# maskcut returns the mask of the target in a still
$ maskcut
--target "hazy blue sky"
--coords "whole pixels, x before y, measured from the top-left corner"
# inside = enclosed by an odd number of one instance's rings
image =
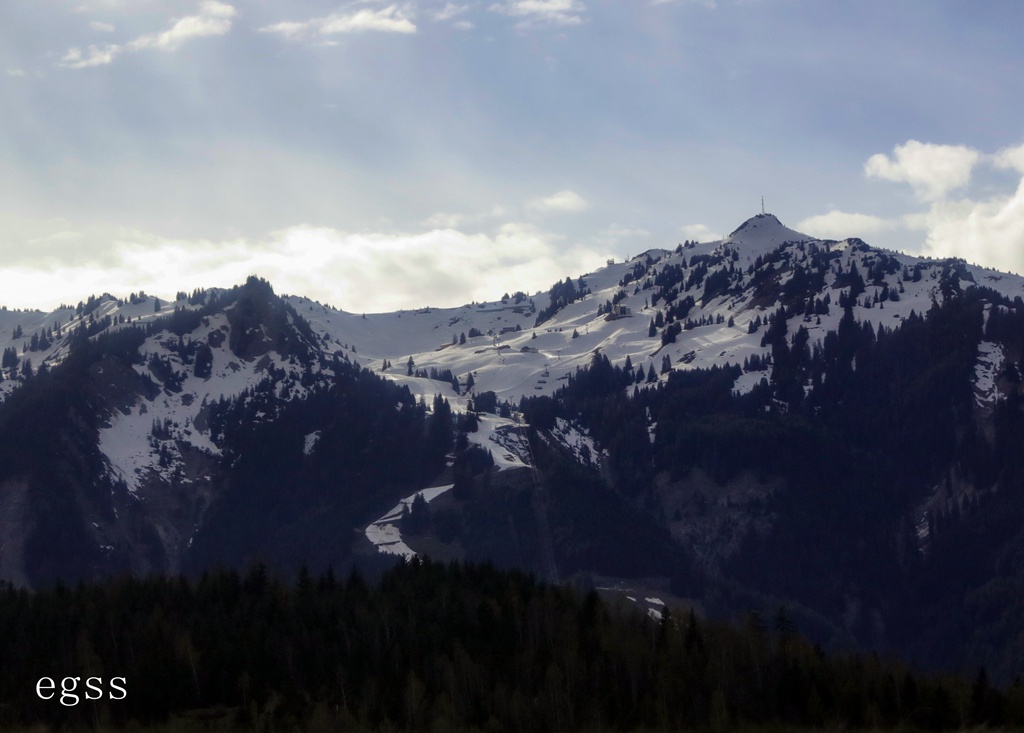
[[[808,0],[422,0],[296,1],[3,0],[0,11],[0,304],[45,307],[105,290],[121,295],[140,289],[163,295],[198,286],[230,285],[257,271],[278,287],[354,311],[457,304],[518,288],[534,290],[602,264],[605,258],[727,233],[760,209],[760,200],[788,226],[825,237],[859,236],[873,244],[1024,272],[1024,3],[866,0],[846,4]]]

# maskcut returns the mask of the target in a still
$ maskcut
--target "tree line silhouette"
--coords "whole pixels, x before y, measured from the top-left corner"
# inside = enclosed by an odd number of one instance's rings
[[[194,581],[179,577],[123,578],[38,592],[3,587],[0,597],[0,726],[48,723],[69,728],[158,724],[173,718],[258,730],[455,730],[542,731],[722,728],[771,725],[860,727],[944,730],[970,725],[1024,724],[1024,685],[993,689],[982,670],[974,681],[951,676],[922,676],[900,663],[869,654],[826,654],[797,634],[784,608],[769,623],[756,614],[735,625],[701,619],[691,611],[668,612],[658,621],[587,592],[540,583],[531,576],[482,565],[448,565],[416,560],[396,566],[373,585],[354,573],[341,582],[329,571],[315,578],[304,571],[293,584],[282,584],[258,564],[243,576],[233,571],[211,572]],[[71,676],[107,678],[124,677],[125,699],[85,701],[71,707],[36,695],[37,679]]]

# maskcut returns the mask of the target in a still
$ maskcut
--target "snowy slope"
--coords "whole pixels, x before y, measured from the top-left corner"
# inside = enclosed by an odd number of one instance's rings
[[[709,323],[683,331],[675,342],[663,348],[659,337],[648,337],[649,322],[663,306],[649,305],[658,287],[635,288],[667,267],[685,263],[695,256],[732,257],[733,267],[744,270],[782,244],[790,256],[786,265],[807,261],[807,245],[816,245],[837,254],[834,265],[846,271],[854,263],[862,274],[879,255],[891,258],[902,268],[919,267],[923,276],[916,283],[902,279],[902,271],[886,274],[879,284],[868,284],[864,295],[871,298],[886,284],[901,298],[868,308],[859,303],[854,310],[857,320],[892,327],[913,312],[925,313],[934,299],[942,300],[938,282],[944,263],[897,253],[882,253],[855,239],[838,242],[815,240],[785,227],[771,214],[754,216],[725,239],[668,250],[653,250],[582,276],[591,293],[556,312],[549,320],[535,327],[536,314],[548,305],[547,293],[536,293],[517,303],[515,298],[445,309],[428,308],[379,314],[341,312],[297,295],[286,299],[321,338],[320,348],[327,354],[338,354],[410,387],[416,395],[457,397],[450,383],[407,375],[410,356],[417,370],[450,370],[463,384],[472,372],[477,392],[494,391],[500,400],[518,401],[522,396],[552,394],[570,373],[587,365],[598,350],[619,366],[629,357],[633,365],[659,369],[666,354],[676,370],[742,362],[753,354],[766,355],[768,350],[760,346],[761,333],[746,333],[754,317],[767,318],[777,305],[758,301],[749,290],[700,302],[702,286],[679,291],[679,299],[691,294],[697,301],[688,318]],[[113,318],[143,323],[157,316],[150,296],[134,304],[103,296],[94,311],[84,318],[69,307],[48,313],[29,311],[0,311],[0,349],[15,348],[21,360],[0,385],[0,394],[7,394],[18,384],[17,375],[27,357],[34,367],[59,362],[66,352],[65,339],[56,337],[47,349],[24,351],[32,335],[59,327],[64,334],[91,319]],[[218,364],[216,385],[188,390],[197,397],[237,394],[255,379],[251,369],[237,371]],[[1013,298],[1024,294],[1024,278],[964,264],[975,284],[987,286]],[[811,343],[836,327],[842,311],[834,305],[820,322],[791,319],[790,336],[803,324],[811,333]],[[622,290],[620,305],[630,308],[630,315],[610,321],[597,313],[599,307]],[[828,294],[835,305],[842,290],[830,274],[821,296]],[[619,283],[639,263],[645,267],[642,277],[621,288]],[[194,307],[183,301],[164,303],[159,314],[171,313],[175,307]],[[741,378],[739,389],[751,386],[757,380],[750,373]],[[156,340],[151,350],[168,355]],[[726,265],[721,263],[709,267],[709,275]],[[467,336],[465,344],[455,343],[463,333]],[[12,335],[19,326],[23,334],[19,339]],[[469,337],[472,328],[484,335]],[[380,370],[386,359],[391,367]]]
[[[630,364],[663,380],[666,356],[673,371],[735,363],[770,354],[761,342],[765,327],[750,333],[755,318],[765,322],[778,307],[779,294],[795,270],[823,253],[829,257],[829,271],[817,296],[832,302],[827,313],[789,318],[788,335],[807,327],[811,347],[837,326],[843,311],[836,305],[847,288],[840,277],[855,267],[867,284],[853,309],[856,319],[891,328],[914,312],[923,313],[943,297],[940,284],[949,263],[872,249],[859,240],[821,241],[787,228],[773,215],[763,213],[748,220],[723,240],[682,245],[670,250],[654,249],[573,279],[590,291],[537,325],[537,316],[549,306],[546,292],[453,308],[373,314],[341,312],[297,295],[285,299],[312,328],[321,357],[349,359],[404,385],[429,404],[434,394],[442,394],[457,411],[466,410],[474,394],[490,391],[515,405],[523,396],[550,395],[574,372],[602,353],[615,365]],[[179,337],[164,331],[146,339],[136,373],[155,380],[159,395],[133,397],[132,404],[108,416],[99,441],[113,474],[134,492],[149,478],[159,482],[200,480],[204,476],[182,454],[217,456],[218,448],[202,416],[206,402],[238,396],[274,372],[286,375],[278,386],[284,395],[303,391],[300,366],[270,348],[260,359],[240,359],[215,337],[230,332],[226,313],[213,314],[185,339],[220,344],[213,349],[212,374],[201,378],[179,354]],[[15,351],[18,364],[3,370],[0,399],[18,387],[29,359],[33,370],[58,363],[67,355],[69,335],[81,327],[97,332],[150,321],[175,310],[202,307],[184,300],[164,303],[157,310],[152,297],[143,295],[122,301],[107,294],[80,305],[48,312],[0,310],[0,349]],[[527,459],[508,447],[515,421],[487,417],[477,439],[490,447],[500,466],[523,466]],[[984,285],[1012,298],[1024,295],[1023,278],[959,263],[960,286]],[[998,395],[995,376],[1003,367],[1004,354],[994,345],[983,345],[975,375],[979,405],[990,405]],[[663,326],[649,336],[651,324],[673,294],[677,303],[690,296],[696,301],[686,316],[687,325],[670,344],[662,345]],[[158,382],[147,365],[153,355],[167,362],[182,379],[178,390]],[[461,383],[458,392],[449,381],[408,374],[410,357],[416,371],[450,371]],[[739,378],[735,389],[745,392],[769,374],[765,371],[748,371]],[[708,279],[731,272],[728,289],[704,298]],[[560,432],[579,454],[582,437],[567,427]],[[702,259],[707,273],[688,288],[685,281]],[[680,267],[683,277],[672,286],[655,282]],[[884,290],[900,299],[875,302]],[[587,446],[586,455],[596,455],[601,446]],[[322,362],[313,365],[314,376],[321,376]],[[615,318],[604,312],[615,301]],[[155,437],[154,424],[168,427]],[[472,374],[474,389],[465,387]]]
[[[786,228],[773,215],[758,215],[722,240],[670,250],[653,250],[582,276],[592,293],[558,311],[551,319],[535,327],[535,312],[547,307],[547,293],[532,295],[535,311],[518,308],[512,299],[453,308],[364,315],[339,312],[297,296],[288,300],[335,349],[343,349],[363,365],[378,371],[386,359],[392,366],[381,373],[426,397],[439,393],[454,401],[457,395],[448,383],[407,376],[407,362],[411,355],[417,369],[450,370],[465,385],[468,374],[473,373],[476,392],[494,391],[500,399],[516,403],[523,396],[552,394],[575,369],[588,365],[597,350],[619,366],[629,357],[631,364],[659,372],[666,354],[675,370],[741,363],[753,355],[767,356],[769,348],[760,346],[763,331],[747,333],[751,320],[769,318],[778,303],[759,301],[748,288],[739,294],[720,295],[701,305],[702,286],[679,292],[679,299],[691,294],[697,302],[688,317],[701,325],[684,331],[663,349],[660,338],[647,336],[650,322],[660,308],[649,305],[657,286],[635,291],[636,286],[667,267],[682,264],[695,256],[732,257],[733,267],[744,271],[781,245],[789,255],[785,266],[807,262],[811,245],[834,254],[833,267],[847,272],[853,264],[864,275],[872,263],[888,258],[900,268],[868,284],[854,311],[857,320],[892,328],[914,311],[923,315],[942,295],[939,288],[944,262],[872,249],[858,240],[820,241]],[[836,328],[843,311],[836,305],[843,290],[831,273],[820,296],[828,295],[832,304],[829,314],[810,319],[794,318],[788,322],[791,337],[801,325],[809,330],[812,344]],[[973,284],[987,286],[1012,298],[1024,294],[1024,278],[964,264]],[[631,315],[613,320],[598,315],[598,306],[612,300],[621,289],[625,295],[619,304],[630,308]],[[648,257],[655,261],[640,279],[620,288],[619,283],[639,262],[642,266]],[[901,299],[864,307],[863,298],[871,300],[886,286]],[[740,378],[737,389],[750,389],[766,373],[750,372]],[[451,342],[473,327],[484,334],[460,344]],[[922,273],[919,281],[904,280],[904,267],[912,271],[917,266]],[[500,333],[503,328],[519,325],[520,332]],[[785,267],[780,267],[779,285],[786,283]],[[709,275],[728,264],[721,263],[709,269]]]
[[[661,361],[667,355],[674,369],[696,369],[729,363],[738,365],[754,356],[769,357],[771,349],[760,344],[768,318],[779,305],[776,299],[764,300],[752,286],[759,259],[781,251],[786,254],[775,280],[784,287],[795,265],[807,266],[813,250],[828,253],[831,268],[817,296],[832,303],[827,313],[789,318],[787,335],[790,339],[802,326],[808,330],[812,346],[838,327],[843,312],[837,303],[849,289],[840,276],[855,269],[862,275],[875,271],[853,309],[856,320],[891,329],[913,313],[923,314],[942,297],[941,278],[949,263],[876,250],[857,240],[821,241],[786,228],[771,214],[754,217],[723,240],[685,246],[674,251],[654,250],[581,276],[592,293],[558,311],[551,319],[534,328],[529,316],[510,313],[510,303],[488,303],[454,309],[368,316],[345,316],[296,298],[296,308],[305,307],[315,328],[336,343],[358,344],[359,357],[373,366],[389,360],[393,365],[383,373],[427,399],[440,392],[458,409],[466,409],[468,394],[456,394],[450,384],[406,375],[409,355],[417,368],[450,369],[464,386],[468,374],[473,373],[476,392],[490,390],[515,404],[523,396],[553,393],[573,371],[588,364],[598,350],[620,367],[627,359],[636,367],[661,371]],[[641,283],[665,269],[705,256],[724,260],[707,273],[732,265],[741,271],[751,270],[733,291],[702,302],[702,285],[679,291],[679,299],[691,294],[696,302],[688,316],[696,325],[681,332],[675,342],[662,346],[660,337],[647,334],[657,308],[649,305],[658,287],[641,287]],[[997,344],[981,344],[975,382],[978,405],[990,406],[998,395],[995,379],[1005,358]],[[964,278],[958,286],[984,285],[1012,298],[1024,294],[1024,279],[961,263]],[[601,448],[562,420],[552,435],[582,462],[595,465]],[[380,542],[412,552],[400,540],[400,532],[387,515],[366,530]],[[610,320],[597,313],[598,305],[613,300],[620,289],[631,315]],[[769,371],[749,371],[741,375],[734,388],[743,393],[768,376]],[[452,345],[452,339],[471,327],[490,334]],[[645,275],[623,286],[619,284],[640,262]],[[481,441],[496,454],[493,430]],[[539,310],[547,305],[545,293],[531,298]],[[499,333],[510,322],[520,324],[521,332]],[[759,330],[747,332],[756,317],[765,322]],[[383,525],[389,530],[386,540],[375,528]]]

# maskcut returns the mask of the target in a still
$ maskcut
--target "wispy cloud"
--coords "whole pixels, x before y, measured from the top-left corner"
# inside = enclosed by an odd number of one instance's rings
[[[687,239],[691,239],[700,242],[714,241],[722,238],[721,234],[714,231],[705,224],[694,224],[681,227],[679,232]]]
[[[531,210],[544,213],[548,212],[559,213],[577,213],[589,209],[589,203],[581,196],[572,190],[563,190],[552,195],[531,201],[527,206]]]
[[[442,21],[450,20],[465,13],[470,9],[470,5],[461,5],[447,1],[444,6],[432,13],[433,20]]]
[[[98,12],[109,12],[122,9],[127,5],[137,0],[86,0],[85,2],[81,2],[75,7],[74,11],[78,13],[86,14]]]
[[[520,289],[532,291],[548,287],[552,281],[596,269],[610,253],[568,243],[563,237],[523,223],[507,222],[487,232],[471,234],[451,228],[408,233],[354,233],[328,227],[294,226],[257,240],[240,238],[225,241],[168,239],[137,231],[120,231],[100,245],[98,234],[80,234],[65,222],[53,222],[49,229],[36,227],[33,233],[53,256],[47,261],[26,258],[0,268],[0,289],[10,301],[29,307],[52,308],[61,300],[84,298],[100,288],[119,295],[138,290],[163,295],[199,287],[225,287],[242,282],[251,273],[266,277],[278,291],[303,295],[356,312],[378,312],[427,306],[451,306],[495,298],[501,293]],[[79,253],[88,248],[93,255],[56,256],[64,252]]]
[[[6,70],[6,75],[10,77],[25,77],[26,73],[23,69],[19,68],[10,68]]]
[[[184,43],[195,38],[224,35],[229,32],[233,18],[237,16],[237,10],[231,5],[215,0],[207,0],[201,4],[199,14],[179,19],[169,30],[159,33],[143,35],[127,45],[130,50],[153,48],[168,51],[175,51]]]
[[[644,228],[623,226],[618,224],[613,224],[596,233],[590,240],[593,248],[603,251],[615,252],[630,251],[642,251],[651,247],[651,233]]]
[[[117,29],[113,24],[97,21],[93,21],[89,23],[90,30],[91,29],[98,32],[103,32],[108,33],[113,32]]]
[[[155,49],[169,52],[177,50],[185,43],[196,38],[224,35],[230,31],[233,19],[239,14],[234,7],[218,0],[205,0],[199,5],[199,14],[181,17],[166,31],[143,35],[125,44],[90,45],[86,51],[76,47],[70,49],[60,61],[60,65],[72,69],[79,69],[110,64],[119,56],[125,52],[133,52],[149,49]],[[105,27],[101,30],[109,30]]]
[[[298,40],[309,37],[372,31],[409,34],[417,31],[408,10],[397,5],[390,5],[379,9],[364,8],[354,12],[334,13],[324,17],[314,18],[304,21],[284,21],[260,28],[261,32],[278,34],[290,40]]]
[[[496,204],[490,211],[471,214],[439,212],[432,215],[422,222],[423,226],[433,229],[456,229],[471,224],[479,224],[484,221],[493,220],[506,216],[507,212],[504,207]]]
[[[570,26],[582,24],[586,7],[581,0],[506,0],[490,6],[489,10],[512,17],[523,18],[516,26],[520,27],[557,26]]]
[[[92,45],[84,52],[79,48],[71,48],[61,60],[59,65],[71,69],[79,69],[110,64],[123,50],[122,46],[115,44],[108,44],[102,46]]]
[[[801,221],[796,225],[796,229],[803,233],[826,239],[843,239],[851,237],[867,238],[878,233],[904,227],[900,220],[886,219],[869,214],[845,212],[838,210],[832,210],[827,213],[806,218]]]

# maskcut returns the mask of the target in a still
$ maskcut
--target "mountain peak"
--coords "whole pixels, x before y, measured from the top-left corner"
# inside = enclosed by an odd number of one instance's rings
[[[745,230],[766,227],[779,227],[785,229],[784,225],[780,221],[774,214],[768,213],[759,213],[754,216],[749,218],[728,235],[727,239],[732,239]]]
[[[744,222],[722,241],[727,244],[737,245],[741,249],[751,255],[764,253],[787,242],[805,241],[813,238],[791,229],[782,224],[774,214],[766,213],[759,213]]]

